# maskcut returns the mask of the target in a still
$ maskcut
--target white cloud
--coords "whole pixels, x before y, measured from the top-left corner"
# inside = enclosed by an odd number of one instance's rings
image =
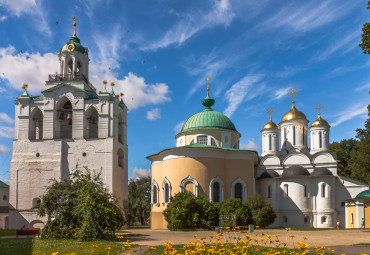
[[[285,78],[290,77],[301,71],[305,69],[306,68],[291,66],[284,66],[284,70],[276,73],[276,77],[281,78]]]
[[[183,124],[184,126],[185,121],[180,121],[182,122],[177,123],[174,128],[174,130],[177,134],[178,133],[181,131]]]
[[[0,6],[4,6],[10,13],[19,17],[21,13],[28,12],[30,12],[30,9],[34,8],[37,6],[35,0],[0,0]]]
[[[147,111],[147,119],[150,120],[154,120],[159,119],[161,118],[160,109],[158,108],[154,108],[154,109]]]
[[[277,100],[281,99],[282,98],[287,95],[288,95],[288,93],[291,87],[287,87],[283,88],[275,90],[275,92],[274,99]]]
[[[1,125],[0,128],[0,137],[11,138],[15,137],[14,136],[14,129],[13,127],[9,127]]]
[[[370,83],[369,83],[367,84],[366,84],[362,86],[356,88],[355,91],[370,90]]]
[[[2,179],[1,181],[9,185],[9,179]]]
[[[146,177],[151,176],[151,169],[143,169],[133,168],[132,171],[130,178],[134,180],[142,177]]]
[[[12,124],[14,123],[14,119],[9,116],[8,114],[0,112],[0,121],[4,122],[8,124]]]
[[[344,5],[340,5],[335,1],[308,1],[307,4],[298,3],[286,5],[286,7],[282,9],[275,15],[271,18],[267,20],[263,24],[264,27],[287,27],[290,31],[295,32],[306,32],[314,29],[319,28],[339,18],[346,13],[351,9],[350,3]]]
[[[228,105],[226,109],[224,110],[224,114],[228,116],[229,117],[231,117],[240,104],[245,100],[247,101],[253,98],[258,95],[258,94],[261,90],[262,86],[259,87],[261,88],[255,88],[255,86],[253,91],[251,91],[251,88],[262,79],[263,75],[259,74],[251,74],[253,75],[248,75],[244,77],[239,81],[233,85],[230,89],[226,91],[225,96],[227,102],[228,100]]]
[[[180,45],[197,33],[202,30],[210,28],[216,26],[220,25],[227,26],[231,23],[235,15],[231,7],[232,7],[229,0],[212,0],[212,6],[205,11],[196,11],[192,10],[191,13],[187,13],[182,15],[180,13],[181,19],[173,26],[157,41],[153,42],[148,45],[143,45],[142,48],[144,50],[156,50],[160,48],[164,48],[174,44]]]
[[[10,152],[10,148],[5,146],[1,144],[0,145],[0,156],[2,154],[6,154]]]
[[[45,81],[49,74],[55,73],[58,69],[58,59],[57,54],[47,53],[42,55],[38,52],[34,53],[24,52],[26,53],[17,53],[17,50],[12,46],[5,48],[0,48],[0,64],[1,68],[0,75],[0,79],[6,79],[9,83],[10,86],[18,90],[20,90],[23,83],[28,83],[29,85],[28,91],[40,93],[39,92],[44,89]]]
[[[257,145],[254,141],[254,139],[248,139],[247,142],[247,144],[240,143],[240,148],[243,149],[249,150],[253,150],[257,151],[261,149],[261,147]]]
[[[4,21],[8,18],[4,15],[0,16],[0,22]]]
[[[358,116],[365,115],[363,116],[367,115],[368,109],[367,111],[367,107],[368,103],[359,103],[349,107],[337,115],[338,119],[332,123],[330,125],[333,127],[337,126],[342,123],[349,120],[354,118]]]

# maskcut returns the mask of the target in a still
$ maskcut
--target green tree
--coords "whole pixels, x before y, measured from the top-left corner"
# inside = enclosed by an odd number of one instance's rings
[[[359,45],[363,51],[364,54],[370,54],[370,23],[366,23],[363,25],[362,32],[363,30],[361,42]],[[367,5],[367,9],[370,10],[370,0]]]
[[[129,206],[128,217],[129,225],[133,225],[137,222],[139,222],[143,225],[147,223],[150,217],[150,208],[151,192],[150,188],[151,178],[149,177],[144,177],[134,180],[130,180],[128,187],[128,208]]]
[[[172,197],[163,214],[170,230],[176,230],[188,228],[203,228],[210,229],[218,225],[218,213],[217,209],[206,197],[202,196],[195,197],[192,193],[185,191],[186,192],[181,192]]]
[[[268,201],[263,200],[259,194],[258,194],[250,196],[247,200],[246,205],[250,214],[250,216],[252,219],[252,223],[255,225],[262,226],[260,227],[265,227],[273,223],[276,218],[276,214],[275,212]]]
[[[351,177],[351,171],[348,166],[350,161],[351,155],[351,153],[355,148],[358,142],[356,139],[350,138],[352,139],[344,139],[339,142],[334,142],[330,144],[330,150],[337,153],[338,167],[338,172],[339,174],[347,177]]]
[[[42,198],[38,211],[39,216],[47,216],[48,219],[41,234],[41,238],[77,238],[81,240],[103,239],[114,237],[115,230],[124,224],[124,214],[117,201],[107,190],[99,174],[91,174],[87,168],[84,172],[77,170],[68,179],[60,181],[55,180],[47,187],[45,195]]]
[[[239,226],[246,226],[253,223],[250,210],[249,209],[246,202],[242,202],[240,199],[234,198],[230,198],[220,203],[220,215],[236,215],[236,225]],[[232,227],[232,221],[228,220],[224,221],[224,226],[227,226]]]

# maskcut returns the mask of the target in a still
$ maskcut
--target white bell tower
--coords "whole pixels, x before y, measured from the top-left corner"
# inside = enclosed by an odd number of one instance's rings
[[[261,156],[264,156],[268,154],[276,154],[279,150],[280,146],[279,145],[279,140],[280,140],[279,136],[280,130],[278,125],[272,121],[272,112],[276,112],[270,107],[268,111],[266,112],[270,114],[270,119],[268,123],[264,125],[263,129],[261,130],[262,138],[262,152]]]
[[[319,103],[317,107],[314,108],[319,111],[318,113],[318,117],[312,124],[310,128],[311,139],[311,153],[315,153],[319,151],[329,151],[329,138],[330,126],[327,121],[321,118],[321,112],[320,112],[324,107]]]

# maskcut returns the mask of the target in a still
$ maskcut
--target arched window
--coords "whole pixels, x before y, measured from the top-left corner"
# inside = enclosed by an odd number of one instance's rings
[[[220,202],[220,184],[218,182],[214,182],[212,190],[213,192],[213,202]]]
[[[122,149],[119,149],[117,153],[118,159],[118,166],[122,167],[123,169],[124,165],[124,153]]]
[[[7,196],[5,194],[3,197],[3,200],[7,200]]]
[[[71,58],[68,63],[68,74],[72,74],[73,70],[73,61]]]
[[[349,220],[351,220],[350,224],[354,224],[354,215],[355,214],[351,213],[351,219]]]
[[[293,145],[296,145],[296,130],[294,125],[293,128]]]
[[[267,198],[271,198],[272,197],[271,186],[272,185],[268,185],[267,188]]]
[[[41,111],[37,106],[31,113],[30,115],[29,122],[29,139],[32,140],[39,140],[43,139],[43,115]]]
[[[233,146],[234,149],[239,149],[239,140],[235,142]]]
[[[281,217],[283,218],[283,223],[287,223],[288,221],[287,222],[287,217],[285,216]]]
[[[211,180],[209,187],[210,188],[209,193],[209,198],[211,202],[219,202],[223,201],[224,197],[224,185],[222,179],[217,176]]]
[[[171,194],[171,190],[172,190],[170,182],[167,178],[166,176],[165,178],[162,185],[163,193],[163,203],[169,203],[170,201]]]
[[[32,208],[38,208],[41,202],[41,199],[39,198],[33,198],[32,203]]]
[[[326,185],[324,182],[321,186],[321,197],[325,198],[326,196]]]
[[[246,201],[247,199],[247,186],[245,182],[240,178],[238,178],[232,182],[231,187],[231,197],[234,198],[238,198],[242,200],[240,201]]]
[[[304,197],[308,197],[307,187],[308,186],[304,185]]]
[[[215,139],[211,137],[211,146],[217,146]]]
[[[121,114],[119,114],[118,119],[118,141],[121,143],[123,143],[123,119]]]
[[[203,144],[207,145],[208,141],[207,136],[203,135],[199,135],[201,136],[197,136],[197,143],[199,144]]]
[[[286,139],[287,135],[286,128],[283,128],[283,147],[286,147],[286,143],[287,137]]]
[[[186,190],[193,192],[194,196],[197,196],[198,194],[198,182],[193,178],[189,175],[181,181],[180,186],[180,192],[184,192]]]
[[[72,103],[65,97],[59,101],[61,106],[57,107],[57,119],[56,126],[55,135],[54,137],[58,139],[70,139],[72,138],[72,134],[73,114]]]
[[[289,196],[288,189],[288,184],[285,184],[284,187],[284,197],[288,197]]]
[[[154,180],[152,184],[151,193],[151,203],[153,204],[157,204],[160,202],[158,201],[159,195],[159,191],[157,182]]]
[[[99,116],[97,110],[95,109],[96,108],[92,106],[86,111],[85,132],[85,138],[88,139],[94,138],[98,138],[98,132],[99,120]]]
[[[269,141],[268,139],[269,145],[269,151],[273,150],[272,149],[272,143],[271,138],[271,134],[269,134]]]
[[[82,72],[81,71],[82,66],[80,60],[78,60],[77,62],[76,69],[77,67],[76,71],[76,75],[77,73],[78,75]]]
[[[322,132],[319,132],[319,148],[322,148]]]
[[[199,135],[194,137],[193,137],[189,144],[191,145],[195,143],[207,145],[214,146],[218,146],[217,142],[215,138],[209,135]]]
[[[304,219],[304,223],[310,223],[310,217],[309,216],[305,216]]]
[[[306,131],[304,127],[303,126],[302,133],[303,138],[302,136],[303,145],[305,145],[305,135]]]

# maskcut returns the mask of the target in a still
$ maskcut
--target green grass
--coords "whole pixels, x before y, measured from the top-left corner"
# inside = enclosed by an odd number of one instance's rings
[[[132,225],[127,227],[130,229],[141,229],[150,228],[150,225]]]
[[[357,244],[354,245],[363,245],[370,246],[370,243],[361,243]]]
[[[16,234],[16,230],[0,230],[0,236],[15,236]]]
[[[73,252],[77,255],[94,254],[107,254],[106,247],[111,247],[110,254],[117,254],[117,252],[122,251],[122,246],[119,242],[107,241],[94,241],[84,242],[72,239],[45,240],[36,238],[21,238],[17,239],[0,239],[0,250],[2,255],[13,255],[17,254],[28,255],[50,255],[54,252],[59,252],[60,255],[69,254]],[[91,248],[93,244],[99,246],[95,249]]]

